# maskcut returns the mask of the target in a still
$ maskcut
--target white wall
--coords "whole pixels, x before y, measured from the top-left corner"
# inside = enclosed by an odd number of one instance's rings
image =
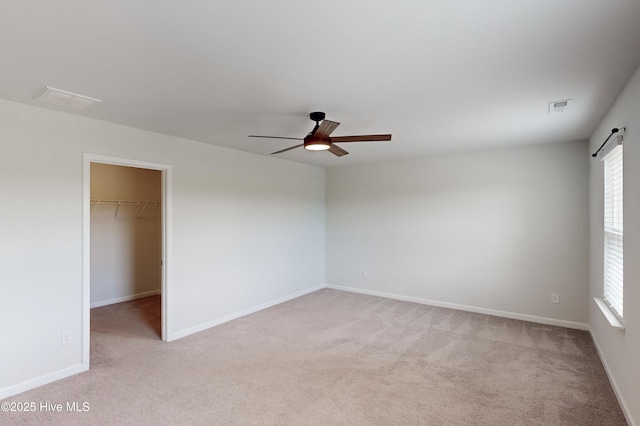
[[[91,287],[90,292],[91,306],[101,306],[151,294],[159,294],[161,289],[162,230],[160,205],[128,204],[123,205],[91,203]],[[145,201],[161,203],[161,171],[96,163],[91,163],[91,199],[102,200]]]
[[[172,165],[173,187],[172,231],[173,251],[170,285],[169,338],[181,336],[229,317],[324,284],[324,234],[325,230],[323,169],[209,145],[72,115],[0,100],[0,192],[4,201],[0,213],[0,334],[4,350],[0,350],[0,398],[75,372],[82,361],[82,276],[83,152]],[[73,342],[62,347],[60,334],[64,330],[72,330]]]
[[[590,299],[590,327],[614,386],[632,424],[640,424],[640,261],[640,191],[638,187],[640,180],[640,70],[638,70],[629,82],[590,140],[591,153],[597,149],[615,127],[626,127],[627,133],[624,140],[624,323],[626,330],[622,332],[611,327],[595,303]],[[592,297],[602,297],[603,291],[603,170],[601,161],[592,158],[590,166],[590,292]]]
[[[588,320],[588,166],[586,141],[488,151],[332,169],[327,170],[327,282],[332,285],[376,293],[396,295],[484,312],[496,311],[553,320],[549,322],[585,328]],[[560,304],[550,304],[551,292],[560,293]]]

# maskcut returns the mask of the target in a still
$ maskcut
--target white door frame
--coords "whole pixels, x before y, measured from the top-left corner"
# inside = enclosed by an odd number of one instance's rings
[[[163,341],[168,341],[169,307],[171,299],[170,295],[171,241],[172,173],[172,166],[167,164],[155,163],[126,158],[114,157],[88,153],[83,153],[83,277],[82,304],[83,308],[82,333],[83,344],[82,349],[82,358],[83,370],[89,370],[90,354],[90,262],[91,258],[90,247],[90,189],[91,163],[97,163],[142,168],[161,171],[161,210],[162,234],[161,307],[161,337]]]

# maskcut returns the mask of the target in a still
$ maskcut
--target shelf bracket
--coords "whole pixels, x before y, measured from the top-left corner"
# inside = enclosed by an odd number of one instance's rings
[[[138,215],[138,219],[140,219],[142,216],[148,204],[146,201],[143,205],[143,206]]]

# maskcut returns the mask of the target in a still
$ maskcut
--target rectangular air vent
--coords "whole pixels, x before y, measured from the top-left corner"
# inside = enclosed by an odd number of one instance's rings
[[[94,104],[103,102],[101,100],[97,99],[50,87],[46,87],[38,93],[33,99],[48,104],[63,107],[79,111],[85,111]]]
[[[554,101],[549,103],[548,109],[548,113],[555,113],[564,112],[568,106],[571,99],[563,99],[565,100]]]

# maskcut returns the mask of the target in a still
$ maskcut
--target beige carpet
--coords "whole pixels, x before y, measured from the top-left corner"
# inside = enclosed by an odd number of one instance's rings
[[[0,413],[0,424],[115,424],[370,425],[626,425],[588,332],[580,331],[325,289],[171,343],[159,341],[159,297],[155,297],[93,309],[91,371],[4,400],[89,404],[89,411],[53,413]]]

